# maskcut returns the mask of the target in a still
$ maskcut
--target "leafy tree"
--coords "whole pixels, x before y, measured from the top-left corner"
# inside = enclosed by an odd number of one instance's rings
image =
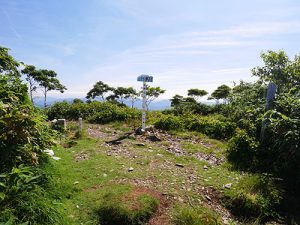
[[[130,98],[130,94],[132,93],[133,88],[120,87],[116,87],[118,88],[113,89],[113,94],[107,97],[106,99],[111,101],[115,101],[117,100],[122,104],[124,104],[124,100]]]
[[[15,60],[14,59],[11,55],[8,54],[9,49],[4,47],[0,46],[0,73],[3,74],[17,75],[19,76],[20,74],[18,70],[18,66],[21,64]]]
[[[23,83],[20,78],[19,73],[16,73],[18,64],[8,53],[6,50],[1,56],[6,59],[6,63],[1,64],[0,81],[0,172],[8,171],[13,167],[22,164],[36,164],[40,162],[39,158],[42,154],[41,150],[51,146],[51,138],[47,132],[47,127],[43,122],[42,118],[34,109],[28,97],[28,90],[26,84]]]
[[[35,66],[31,65],[26,65],[24,69],[20,71],[22,72],[22,74],[26,75],[26,80],[28,81],[29,87],[29,92],[31,101],[33,104],[33,92],[37,90],[39,77],[42,74],[37,70],[36,70]]]
[[[171,103],[171,107],[176,107],[181,106],[179,105],[183,102],[184,98],[183,96],[176,94],[176,96],[175,94],[171,100],[170,98]]]
[[[54,71],[50,70],[45,70],[45,69],[43,70],[39,70],[38,80],[39,84],[42,88],[44,95],[44,105],[45,109],[47,105],[46,99],[47,101],[47,93],[50,91],[56,90],[61,92],[62,93],[66,90],[68,89],[63,85],[60,82],[56,77],[57,75]]]
[[[299,81],[300,77],[300,55],[295,56],[294,60],[289,59],[289,58],[284,51],[275,52],[273,51],[270,51],[261,53],[261,57],[265,65],[256,67],[252,71],[253,75],[258,77],[261,82],[265,83],[272,82],[276,84],[278,89],[283,91],[287,91],[292,88],[300,85]]]
[[[195,98],[196,101],[200,98],[208,94],[208,92],[204,90],[198,89],[189,89],[188,92],[188,96],[190,96],[194,98]]]
[[[141,94],[137,92],[133,87],[129,87],[128,90],[128,97],[131,101],[131,105],[132,109],[134,107],[134,103],[137,101],[138,101],[140,95]]]
[[[101,81],[98,81],[93,87],[87,94],[86,98],[89,99],[94,99],[99,96],[101,97],[102,101],[105,101],[106,97],[105,99],[105,94],[109,93],[108,92],[113,90],[113,88],[106,84]]]
[[[216,99],[218,104],[220,99],[222,99],[226,101],[226,100],[229,96],[231,91],[231,88],[229,86],[225,85],[222,85],[218,87],[211,95],[208,99]]]
[[[146,104],[147,110],[149,110],[149,106],[151,102],[152,102],[156,99],[162,94],[165,93],[165,90],[164,90],[159,87],[151,87],[147,85],[146,94]],[[143,95],[143,91],[140,91],[141,95]]]
[[[76,104],[80,103],[84,103],[84,101],[78,98],[74,98],[76,99],[73,99],[73,103]]]

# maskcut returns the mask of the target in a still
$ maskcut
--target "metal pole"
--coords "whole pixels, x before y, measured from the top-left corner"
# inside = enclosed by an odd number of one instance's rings
[[[147,86],[145,81],[143,81],[143,97],[142,95],[143,99],[142,108],[143,108],[142,117],[142,129],[145,130],[146,124],[146,94]]]

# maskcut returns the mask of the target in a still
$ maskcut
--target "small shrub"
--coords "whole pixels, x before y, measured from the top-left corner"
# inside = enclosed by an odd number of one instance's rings
[[[169,115],[161,118],[154,124],[156,128],[163,130],[171,131],[174,130],[182,130],[183,128],[183,124],[182,120],[179,117],[175,116]]]
[[[234,137],[230,139],[227,152],[228,152],[228,159],[235,167],[243,169],[248,169],[248,170],[254,167],[255,161],[256,152],[258,148],[258,144],[256,140],[248,135],[248,133],[244,130],[239,130],[237,133]]]
[[[242,218],[249,220],[254,220],[265,221],[269,219],[275,219],[279,218],[279,213],[281,210],[281,204],[283,199],[282,194],[279,189],[274,180],[270,175],[264,174],[264,175],[248,177],[240,182],[240,187],[238,192],[235,191],[233,192],[230,191],[226,192],[222,200],[226,207],[231,210],[233,214]]]
[[[36,225],[41,224],[60,224],[61,218],[56,206],[52,203],[53,199],[52,193],[48,186],[49,182],[49,176],[42,170],[37,168],[22,166],[17,167],[19,168],[14,168],[9,172],[0,174],[0,224],[4,223],[7,224],[13,224],[28,223]]]
[[[173,217],[173,221],[175,225],[220,225],[222,224],[216,215],[208,210],[203,208],[197,208],[177,207],[175,210]]]
[[[196,118],[187,121],[187,128],[192,131],[195,131],[200,132],[213,138],[221,139],[228,138],[232,137],[235,131],[236,127],[234,123],[227,121],[222,121],[218,119],[211,117],[202,117],[198,119],[194,119]]]

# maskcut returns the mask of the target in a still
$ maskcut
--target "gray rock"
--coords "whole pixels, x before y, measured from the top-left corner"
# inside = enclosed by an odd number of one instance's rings
[[[204,166],[203,167],[204,170],[208,170],[208,168],[206,165]]]
[[[141,135],[145,134],[145,130],[140,127],[141,128],[136,129],[135,132],[136,135]]]
[[[134,169],[135,168],[132,167],[128,168],[128,172],[132,172]]]
[[[228,184],[223,185],[223,188],[230,189],[232,187],[232,183],[228,183]]]
[[[135,145],[142,147],[146,146],[145,145],[145,143],[138,143]]]
[[[213,200],[209,197],[211,196],[205,195],[205,198],[209,201]]]
[[[184,167],[184,165],[179,163],[176,163],[175,165],[182,168]]]

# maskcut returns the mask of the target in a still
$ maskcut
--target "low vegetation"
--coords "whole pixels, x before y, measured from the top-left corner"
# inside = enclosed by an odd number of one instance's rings
[[[285,224],[299,224],[300,156],[299,150],[300,136],[300,90],[300,57],[296,56],[292,61],[283,51],[276,52],[270,51],[261,55],[264,65],[253,69],[253,74],[259,79],[252,83],[241,82],[232,88],[225,85],[219,87],[208,97],[216,100],[217,104],[212,106],[205,105],[199,102],[199,98],[209,94],[204,90],[196,88],[189,89],[187,98],[176,94],[171,100],[172,108],[159,112],[148,112],[149,123],[155,125],[148,129],[145,135],[136,135],[131,131],[137,128],[141,114],[139,110],[124,105],[125,99],[131,99],[133,105],[140,94],[131,88],[113,88],[99,81],[87,95],[90,100],[86,102],[76,99],[73,103],[63,102],[57,103],[43,110],[36,108],[32,103],[32,96],[37,84],[44,87],[46,105],[47,92],[53,90],[65,90],[56,77],[56,73],[48,70],[39,70],[32,66],[26,66],[20,73],[19,64],[8,53],[8,49],[0,47],[0,220],[1,224],[126,224],[146,224],[150,225],[161,224],[189,225],[214,224],[264,224],[270,221]],[[158,87],[149,88],[147,93],[148,105],[164,91]],[[69,120],[67,130],[54,123],[50,126],[46,119],[50,120],[62,118]],[[82,130],[74,121],[83,118],[86,125]],[[22,72],[29,83],[29,97],[27,85],[21,79]],[[272,97],[271,88],[277,86],[276,95]],[[52,149],[59,158],[53,160]],[[100,97],[102,102],[96,101]]]

